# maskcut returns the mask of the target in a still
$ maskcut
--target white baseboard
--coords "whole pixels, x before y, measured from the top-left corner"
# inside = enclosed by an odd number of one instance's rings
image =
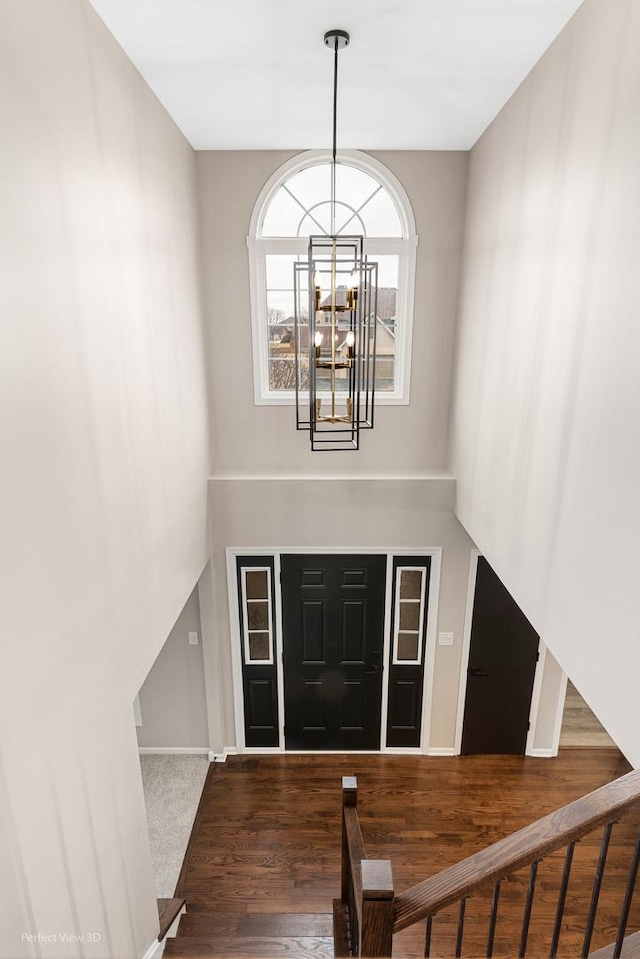
[[[177,915],[162,941],[155,940],[143,956],[143,959],[159,959],[163,956],[166,939],[176,937],[181,916],[186,913],[186,907],[184,906]]]
[[[237,747],[224,747],[222,754],[217,754],[212,751],[209,751],[209,762],[224,763],[229,755],[237,755],[238,752]]]
[[[440,757],[452,757],[457,755],[456,751],[454,747],[430,747],[427,751],[427,756]]]
[[[555,758],[558,754],[558,752],[552,748],[534,748],[527,751],[526,755],[533,758]]]
[[[188,754],[207,755],[209,751],[208,747],[139,747],[138,750],[139,754]]]
[[[164,951],[164,941],[159,941],[156,939],[151,945],[145,953],[142,959],[161,959]]]

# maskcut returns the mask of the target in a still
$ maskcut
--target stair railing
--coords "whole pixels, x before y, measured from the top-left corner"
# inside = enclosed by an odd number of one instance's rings
[[[550,959],[556,958],[565,910],[575,844],[585,835],[601,827],[603,831],[600,851],[593,881],[581,952],[582,959],[589,956],[607,856],[613,826],[627,811],[640,802],[640,770],[635,770],[550,814],[394,897],[390,862],[367,860],[357,814],[357,781],[352,777],[343,778],[342,904],[349,927],[349,953],[335,953],[371,957],[391,957],[393,934],[426,919],[425,957],[430,955],[433,918],[445,908],[458,903],[458,917],[455,956],[462,956],[466,902],[474,894],[492,888],[492,903],[487,932],[486,957],[492,957],[502,882],[524,867],[529,867],[529,880],[522,921],[518,955],[522,959],[526,953],[538,866],[544,857],[559,849],[567,847],[551,937]],[[616,939],[607,952],[611,959],[620,959],[640,862],[640,835],[638,831],[621,909]]]
[[[367,860],[357,810],[358,789],[356,777],[343,777],[342,836],[342,878],[341,903],[345,912],[348,926],[346,949],[343,953],[338,947],[334,954],[375,957],[391,956],[394,919],[394,895],[391,863],[387,860]]]

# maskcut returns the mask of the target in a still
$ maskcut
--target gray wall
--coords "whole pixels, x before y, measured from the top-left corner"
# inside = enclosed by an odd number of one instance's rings
[[[152,667],[139,693],[142,723],[137,729],[138,742],[140,747],[183,747],[208,748],[209,740],[202,648],[202,633],[197,585],[191,594]],[[189,631],[198,633],[198,645],[189,645]]]
[[[285,549],[289,547],[344,547],[348,548],[371,547],[380,549],[441,547],[443,551],[437,630],[454,632],[454,646],[436,648],[430,747],[452,750],[454,745],[461,646],[472,542],[453,515],[455,482],[449,477],[416,480],[383,479],[247,480],[210,480],[209,490],[213,529],[212,567],[216,585],[217,631],[221,641],[221,676],[231,676],[231,668],[225,547]],[[231,684],[226,682],[222,691],[224,706],[224,744],[234,745],[233,700]],[[317,507],[331,502],[331,509]]]
[[[156,937],[158,924],[136,740],[130,704],[206,563],[206,477],[208,470],[208,430],[199,291],[194,154],[86,0],[5,0],[0,5],[0,116],[4,133],[0,161],[0,320],[2,324],[0,428],[4,466],[0,473],[3,668],[0,672],[0,796],[11,826],[12,858],[2,860],[4,886],[17,892],[4,898],[0,956],[34,955],[35,948],[16,940],[16,932],[96,932],[101,940],[79,946],[53,941],[37,947],[42,957],[131,959],[144,954]]]
[[[471,542],[453,516],[453,482],[442,470],[446,460],[454,340],[468,154],[415,152],[374,154],[397,176],[412,202],[419,237],[412,360],[411,402],[408,406],[376,407],[376,429],[364,435],[359,453],[310,453],[307,435],[295,431],[294,407],[254,406],[251,331],[246,240],[253,206],[267,179],[293,154],[279,152],[198,153],[212,412],[213,479],[210,483],[213,579],[215,584],[219,677],[230,677],[229,618],[224,547],[280,547],[442,547],[444,551],[439,629],[455,631],[455,647],[437,649],[431,746],[452,749],[454,742],[460,653]],[[210,693],[223,699],[222,733],[212,732],[212,743],[234,745],[232,685],[223,680],[210,684]],[[329,484],[335,509],[319,513],[315,504],[328,501],[318,477]]]
[[[640,296],[640,127],[637,116],[640,99],[640,5],[634,0],[587,0],[475,147],[471,156],[451,459],[458,482],[457,514],[614,739],[634,764],[640,763],[640,700],[638,696],[640,595],[637,582],[640,511],[637,482],[640,465],[640,325],[637,319]]]
[[[294,407],[254,406],[251,329],[246,238],[253,206],[265,182],[292,153],[256,152],[201,152],[197,156],[202,218],[204,286],[209,336],[209,363],[212,417],[211,430],[214,475],[316,475],[325,473],[413,476],[446,465],[451,379],[467,164],[467,153],[392,152],[374,154],[397,176],[412,202],[418,238],[411,400],[410,406],[376,407],[376,430],[364,436],[359,453],[311,454],[305,434],[296,432]]]

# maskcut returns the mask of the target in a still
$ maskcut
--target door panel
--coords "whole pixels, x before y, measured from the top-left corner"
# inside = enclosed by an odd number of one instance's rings
[[[382,555],[282,555],[281,560],[285,705],[285,742],[288,749],[378,749],[380,745],[380,724],[386,557]]]
[[[389,689],[387,719],[387,747],[419,747],[421,740],[422,707],[426,650],[426,633],[431,560],[429,556],[400,556],[393,559],[392,608],[392,636],[389,665]]]
[[[539,637],[515,601],[484,558],[479,557],[474,602],[461,753],[524,754],[526,745],[534,678],[538,653]]]
[[[302,660],[305,664],[326,663],[326,640],[325,607],[324,601],[313,601],[303,600],[301,604],[302,613],[301,624]]]
[[[366,659],[366,601],[356,600],[342,601],[341,663],[364,663]]]
[[[279,747],[279,734],[277,674],[275,655],[274,616],[275,601],[273,575],[274,570],[273,557],[262,556],[242,556],[237,558],[237,573],[242,661],[245,737],[246,745],[252,747]]]

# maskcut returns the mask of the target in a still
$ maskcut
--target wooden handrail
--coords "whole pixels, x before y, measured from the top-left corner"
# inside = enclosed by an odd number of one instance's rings
[[[393,932],[397,932],[438,912],[444,908],[470,895],[475,891],[509,875],[521,868],[578,839],[599,826],[613,822],[640,800],[640,770],[635,770],[575,801],[430,878],[415,885],[395,898]]]

